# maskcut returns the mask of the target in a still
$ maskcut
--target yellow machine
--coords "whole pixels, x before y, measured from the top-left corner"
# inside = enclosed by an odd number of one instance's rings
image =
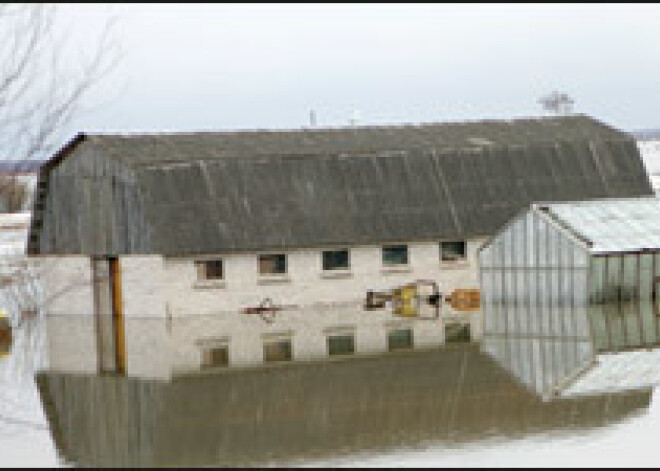
[[[0,357],[8,355],[11,349],[12,341],[12,329],[10,321],[7,315],[2,311],[0,311]]]
[[[386,292],[367,291],[366,301],[364,306],[365,310],[371,310],[384,309],[387,303],[390,301],[394,315],[405,317],[440,318],[440,306],[442,299],[436,282],[428,280],[417,280],[417,281],[398,287]]]
[[[415,285],[408,285],[403,287],[395,289],[392,292],[393,311],[397,315],[405,317],[415,317],[419,315],[419,300],[417,286]]]

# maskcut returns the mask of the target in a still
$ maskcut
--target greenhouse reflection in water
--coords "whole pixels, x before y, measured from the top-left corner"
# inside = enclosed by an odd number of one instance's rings
[[[142,343],[127,360],[144,363],[130,376],[66,370],[65,363],[80,366],[79,359],[60,349],[60,357],[36,378],[56,447],[66,462],[80,466],[173,466],[297,464],[367,453],[386,453],[423,444],[445,451],[490,437],[506,439],[598,429],[646,412],[652,399],[650,388],[618,394],[602,394],[546,401],[520,383],[475,344],[460,343],[424,350],[405,349],[383,354],[358,356],[344,355],[316,361],[290,361],[280,352],[279,360],[250,367],[213,366],[171,370],[176,351],[171,339],[172,330],[193,331],[196,327],[144,319],[127,321],[127,337]],[[87,328],[84,318],[49,318],[49,331],[84,332]],[[224,364],[221,354],[214,360]]]

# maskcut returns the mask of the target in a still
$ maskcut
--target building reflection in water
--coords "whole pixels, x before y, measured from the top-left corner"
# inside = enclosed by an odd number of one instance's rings
[[[442,449],[494,436],[507,439],[559,431],[573,431],[606,426],[647,410],[651,400],[651,389],[543,402],[473,344],[463,344],[422,351],[400,351],[387,354],[309,362],[282,362],[247,368],[215,368],[171,375],[165,380],[49,370],[38,374],[37,383],[58,450],[68,463],[83,466],[169,466],[248,465],[301,462],[367,452],[379,452],[426,444]],[[154,357],[167,352],[150,351]]]

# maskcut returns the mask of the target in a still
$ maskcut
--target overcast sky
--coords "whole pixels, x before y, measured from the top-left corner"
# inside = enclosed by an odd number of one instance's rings
[[[454,121],[541,115],[538,98],[556,88],[576,98],[576,109],[627,130],[660,128],[660,5],[416,5],[163,5],[63,5],[62,18],[68,22],[76,46],[84,52],[108,16],[118,17],[114,35],[124,52],[120,65],[100,85],[90,102],[99,105],[76,121],[71,131],[160,131],[212,129],[295,128],[308,124],[310,108],[316,111],[318,126],[345,126],[356,109],[361,124]]]

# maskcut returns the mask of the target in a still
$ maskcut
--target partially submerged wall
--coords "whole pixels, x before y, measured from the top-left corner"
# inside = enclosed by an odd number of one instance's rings
[[[467,241],[467,261],[445,262],[440,261],[439,243],[409,243],[409,263],[404,266],[382,266],[380,246],[351,248],[351,269],[340,273],[321,270],[322,250],[301,250],[288,252],[288,274],[280,278],[259,276],[256,253],[223,255],[224,281],[198,281],[194,257],[168,258],[157,256],[126,256],[120,258],[128,374],[152,377],[167,377],[171,371],[199,370],[204,349],[220,344],[228,344],[230,366],[251,366],[263,363],[263,345],[265,338],[277,336],[291,340],[293,360],[316,360],[328,357],[327,337],[338,332],[352,334],[355,339],[355,354],[368,354],[388,351],[387,336],[393,329],[412,329],[414,348],[434,348],[444,343],[446,321],[470,324],[472,339],[479,340],[481,333],[480,311],[456,312],[446,302],[442,308],[442,319],[430,318],[431,308],[426,309],[423,319],[396,317],[390,308],[368,312],[363,309],[367,290],[388,290],[419,279],[438,280],[442,294],[449,295],[456,288],[478,288],[476,249],[483,240],[475,239]],[[97,342],[91,258],[67,256],[49,258],[43,278],[50,298],[47,310],[50,318],[49,341],[53,366],[62,371],[97,371]],[[258,306],[266,297],[285,308],[275,314],[274,322],[268,323],[258,316],[240,313],[244,308]]]

